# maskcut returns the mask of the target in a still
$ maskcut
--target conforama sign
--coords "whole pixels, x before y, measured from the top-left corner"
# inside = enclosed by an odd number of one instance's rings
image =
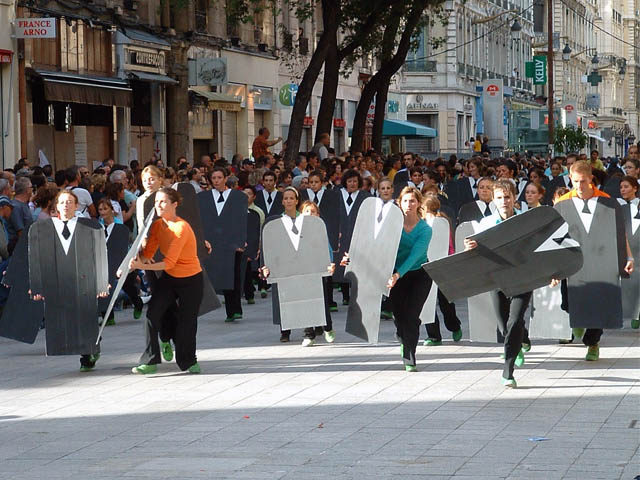
[[[56,38],[56,18],[22,18],[15,20],[16,38]]]
[[[487,86],[487,91],[490,96],[494,96],[500,91],[500,87],[499,86],[494,84],[491,84]]]

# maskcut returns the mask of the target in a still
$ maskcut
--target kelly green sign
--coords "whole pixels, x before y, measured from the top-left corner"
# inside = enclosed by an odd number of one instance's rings
[[[533,85],[545,85],[547,82],[547,56],[533,56]]]

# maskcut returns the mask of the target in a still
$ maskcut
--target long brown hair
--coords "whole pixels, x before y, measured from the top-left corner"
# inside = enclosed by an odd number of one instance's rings
[[[421,193],[417,188],[409,186],[405,186],[402,190],[396,201],[399,207],[403,196],[409,194],[413,194],[418,204],[417,214],[420,219],[424,218],[423,197]]]

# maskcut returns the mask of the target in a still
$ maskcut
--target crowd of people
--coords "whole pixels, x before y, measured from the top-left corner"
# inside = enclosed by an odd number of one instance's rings
[[[147,355],[133,373],[154,373],[161,353],[165,359],[172,357],[170,341],[176,346],[180,368],[197,374],[200,370],[195,355],[197,306],[202,296],[202,270],[196,252],[195,237],[190,225],[175,214],[181,198],[170,189],[179,183],[189,183],[196,192],[219,192],[218,202],[228,202],[228,191],[237,190],[246,194],[249,213],[257,215],[259,226],[273,216],[288,218],[294,230],[303,201],[307,214],[320,216],[327,225],[329,250],[338,270],[324,288],[328,322],[324,328],[306,328],[302,345],[312,346],[318,333],[332,343],[336,337],[329,312],[338,310],[333,291],[341,291],[343,305],[350,305],[349,283],[339,272],[348,254],[350,236],[361,200],[370,196],[397,203],[405,218],[394,274],[389,280],[390,298],[381,300],[381,319],[395,319],[406,371],[415,371],[420,322],[418,316],[432,282],[421,266],[427,260],[426,251],[431,233],[429,218],[443,215],[450,223],[452,235],[459,223],[491,217],[493,226],[517,213],[544,205],[551,205],[575,189],[572,180],[588,170],[592,191],[637,207],[640,169],[638,146],[632,145],[625,160],[601,160],[597,149],[587,154],[571,154],[549,158],[539,155],[514,154],[495,158],[480,149],[469,158],[450,157],[430,159],[408,152],[384,156],[374,151],[336,154],[330,146],[330,135],[324,134],[310,152],[299,152],[293,164],[286,164],[282,157],[269,149],[283,139],[269,140],[269,130],[263,127],[253,146],[254,157],[244,158],[238,154],[229,161],[214,153],[190,162],[185,156],[177,159],[173,168],[155,157],[143,164],[134,160],[128,165],[119,165],[109,158],[91,172],[86,166],[73,166],[53,172],[51,166],[32,166],[23,158],[12,168],[2,172],[0,180],[0,216],[5,227],[0,235],[0,250],[4,272],[19,239],[33,222],[61,217],[57,202],[61,192],[72,192],[78,217],[97,219],[108,234],[112,224],[121,224],[128,228],[129,242],[135,238],[146,216],[141,202],[154,191],[157,219],[144,252],[129,264],[133,272],[127,279],[125,290],[135,318],[142,315],[143,299],[153,298],[149,311],[156,320],[162,317],[175,299],[182,297],[181,308],[190,304],[189,311],[179,315],[180,326],[164,339],[161,332],[147,332]],[[515,386],[512,367],[523,363],[523,354],[530,346],[524,316],[531,294],[503,300],[507,314],[498,321],[505,343],[504,385]],[[224,292],[229,323],[242,318],[241,296],[252,305],[256,289],[266,299],[269,289],[259,256],[246,258],[239,249],[237,263],[246,261],[245,276]],[[438,299],[447,329],[458,342],[462,333],[454,305],[440,294]],[[590,348],[586,360],[597,360],[601,332],[573,332]],[[426,346],[440,345],[443,340],[437,323],[427,326]],[[158,280],[140,272],[152,270],[166,272]],[[280,341],[289,342],[291,331],[281,330]],[[158,249],[162,252],[163,261],[150,261]],[[6,301],[9,289],[1,287],[1,301]],[[94,367],[94,360],[82,364],[86,371]],[[639,328],[640,320],[634,317],[631,327]],[[160,333],[160,347],[153,345]],[[234,271],[236,278],[241,270],[237,264]],[[627,263],[634,263],[630,252]]]

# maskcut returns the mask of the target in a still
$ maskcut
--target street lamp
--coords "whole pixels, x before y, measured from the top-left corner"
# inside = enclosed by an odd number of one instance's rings
[[[563,49],[562,52],[562,57],[563,61],[569,61],[571,57],[571,54],[572,50],[567,43]]]
[[[512,40],[519,40],[522,29],[522,27],[517,18],[516,18],[510,29],[511,33],[511,36]]]
[[[599,62],[599,59],[597,55],[597,53],[596,51],[591,61],[592,65],[596,66]]]
[[[625,80],[624,79],[626,72],[626,64],[623,64],[620,68],[619,72],[618,73],[621,80]]]

